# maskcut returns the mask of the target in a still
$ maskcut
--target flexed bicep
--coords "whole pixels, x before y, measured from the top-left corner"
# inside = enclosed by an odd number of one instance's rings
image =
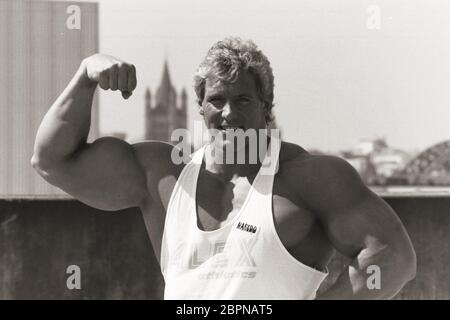
[[[146,176],[145,171],[138,162],[131,145],[124,141],[111,137],[101,138],[79,150],[70,158],[48,172],[41,172],[42,176],[47,180],[81,201],[91,206],[104,210],[117,210],[139,205],[143,198],[148,196],[146,188]]]

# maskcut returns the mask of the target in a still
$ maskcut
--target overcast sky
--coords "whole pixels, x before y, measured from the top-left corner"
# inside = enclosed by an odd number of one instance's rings
[[[422,150],[428,146],[450,138],[450,1],[410,0],[401,1],[329,0],[294,1],[230,0],[225,1],[203,0],[126,0],[99,0],[100,8],[99,21],[100,51],[134,63],[138,71],[138,86],[132,98],[126,101],[117,93],[107,92],[100,95],[101,117],[100,128],[102,132],[126,131],[131,140],[140,138],[144,131],[144,90],[148,85],[154,93],[160,81],[164,58],[168,58],[171,76],[177,91],[186,86],[190,98],[189,123],[198,118],[192,86],[192,75],[208,49],[214,42],[230,35],[253,39],[270,59],[275,77],[275,114],[285,139],[305,147],[333,151],[347,149],[362,138],[386,137],[390,145],[408,150]],[[370,4],[380,7],[380,28],[376,30],[376,21],[368,20],[372,13],[367,11]]]

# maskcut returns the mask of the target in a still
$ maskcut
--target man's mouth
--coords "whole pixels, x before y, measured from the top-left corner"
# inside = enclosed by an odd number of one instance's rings
[[[219,126],[218,129],[222,131],[228,131],[226,130],[235,131],[239,129],[240,129],[244,131],[245,131],[245,128],[242,126],[223,125],[221,126]]]

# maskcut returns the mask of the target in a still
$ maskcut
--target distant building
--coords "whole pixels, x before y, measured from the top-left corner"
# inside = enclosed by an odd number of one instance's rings
[[[389,148],[385,148],[377,152],[370,155],[370,160],[376,169],[376,173],[381,180],[387,179],[391,177],[398,172],[402,171],[410,159],[410,155],[403,151],[396,149]]]
[[[369,156],[372,154],[380,152],[380,151],[385,149],[388,147],[384,139],[379,139],[369,140],[365,139],[367,140],[362,140],[354,146],[353,147],[353,148],[348,152],[354,156]]]
[[[410,157],[406,152],[389,147],[384,139],[376,139],[372,140],[362,140],[349,151],[342,152],[342,157],[355,167],[367,185],[379,184],[383,185],[388,183],[389,179],[399,172],[404,168]]]
[[[161,82],[156,92],[154,104],[152,104],[153,99],[149,88],[147,88],[145,95],[145,112],[146,116],[145,131],[145,140],[157,140],[176,144],[175,143],[177,142],[171,141],[171,135],[174,130],[180,128],[187,129],[187,94],[185,89],[183,88],[179,96],[172,84],[170,76],[167,61],[164,65]]]
[[[60,190],[45,182],[32,168],[30,164],[37,129],[48,109],[68,83],[84,58],[98,51],[98,5],[94,3],[87,3],[55,1],[0,0],[0,179],[0,196],[51,195],[65,194]],[[91,141],[98,136],[98,114],[97,101],[95,97],[92,112]]]

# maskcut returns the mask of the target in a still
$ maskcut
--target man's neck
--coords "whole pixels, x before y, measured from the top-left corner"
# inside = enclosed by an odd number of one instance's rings
[[[254,175],[256,175],[260,168],[263,160],[266,155],[270,141],[268,137],[265,150],[263,150],[262,156],[258,156],[260,151],[258,147],[258,155],[256,158],[256,163],[249,163],[249,153],[247,148],[240,152],[245,152],[245,160],[243,164],[238,164],[236,160],[238,158],[234,154],[232,163],[227,163],[224,158],[224,154],[212,153],[212,150],[214,150],[214,145],[212,144],[207,145],[204,156],[205,162],[205,170],[213,174],[218,178],[226,182],[230,181],[238,177],[248,177]]]

